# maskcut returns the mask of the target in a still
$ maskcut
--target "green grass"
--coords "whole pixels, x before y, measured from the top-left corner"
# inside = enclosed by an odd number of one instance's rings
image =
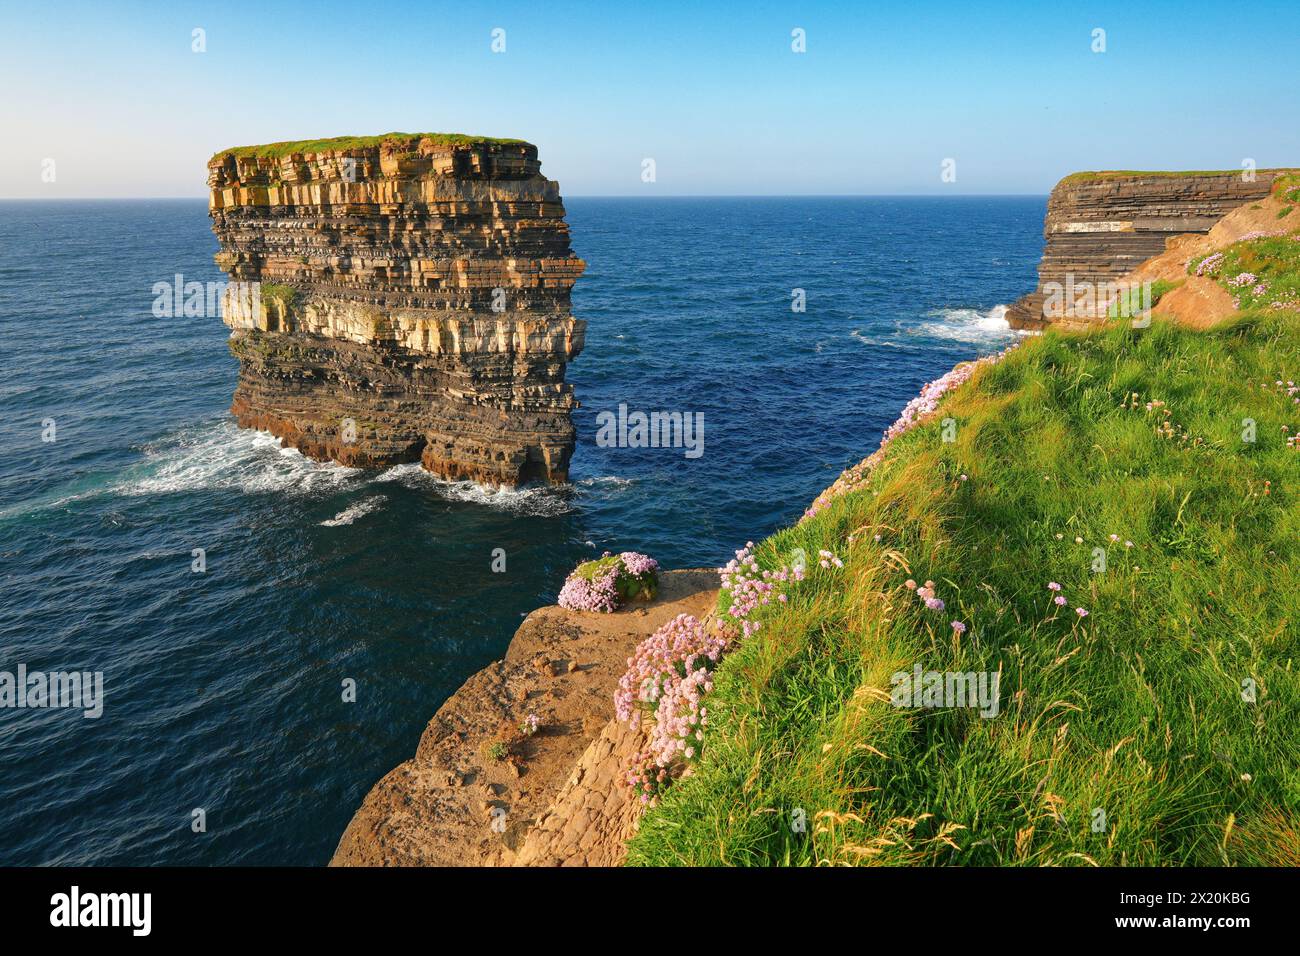
[[[1300,204],[1300,175],[1291,174],[1279,177],[1274,187],[1275,192],[1279,193],[1283,201],[1287,203],[1277,214],[1278,219],[1284,218],[1290,214],[1296,204]]]
[[[297,297],[297,290],[291,286],[277,283],[262,282],[260,286],[260,294],[262,298],[279,302],[283,308],[289,309],[295,304]]]
[[[1108,317],[1112,319],[1136,317],[1145,311],[1141,286],[1136,288],[1121,290],[1119,298],[1109,306]],[[1181,281],[1172,281],[1157,279],[1151,283],[1150,287],[1148,307],[1154,307],[1166,293],[1181,285]]]
[[[590,581],[602,576],[612,567],[619,569],[615,580],[615,587],[621,604],[636,600],[653,600],[658,594],[658,574],[652,571],[639,576],[632,574],[625,569],[620,554],[613,554],[580,563],[571,574]]]
[[[1046,332],[948,395],[934,419],[898,437],[867,480],[814,516],[761,542],[757,554],[767,569],[789,563],[794,549],[835,551],[845,562],[842,572],[817,568],[762,613],[762,630],[723,660],[708,705],[710,720],[703,756],[645,817],[629,848],[629,864],[1300,865],[1300,588],[1300,459],[1284,440],[1300,428],[1300,408],[1272,383],[1300,378],[1300,313],[1248,312],[1206,333],[1158,322],[1143,330],[1120,325],[1085,333]],[[1000,714],[988,720],[969,709],[910,709],[890,704],[891,675],[917,664],[936,671],[1001,671]],[[947,610],[929,612],[902,583],[932,578]],[[1056,609],[1047,582],[1061,582],[1070,605]],[[956,420],[956,441],[944,442],[941,419]],[[1242,699],[1245,680],[1255,681],[1257,702]],[[970,627],[958,640],[948,623],[956,618]],[[1106,549],[1106,570],[1098,572],[1093,548]],[[806,833],[791,826],[797,810],[806,815]],[[1105,830],[1093,832],[1097,809],[1105,812]]]
[[[1194,170],[1178,171],[1162,170],[1154,171],[1130,170],[1080,171],[1064,177],[1060,183],[1072,183],[1134,177],[1155,178],[1169,178],[1199,176],[1241,175],[1243,169],[1227,170]],[[1287,169],[1263,169],[1255,172],[1265,174],[1287,172]]]
[[[1279,177],[1274,187],[1275,191],[1281,193],[1283,200],[1292,204],[1300,204],[1300,174],[1290,174]]]
[[[371,136],[343,136],[323,139],[290,141],[259,145],[233,147],[218,151],[209,162],[215,161],[229,155],[246,158],[251,157],[280,158],[296,153],[308,153],[341,150],[360,149],[379,145],[386,141],[413,142],[427,137],[439,145],[516,144],[528,145],[523,140],[477,136],[455,133],[410,133],[392,132]]]
[[[1300,231],[1287,235],[1267,236],[1241,241],[1230,245],[1214,256],[1215,264],[1205,271],[1234,296],[1239,308],[1267,307],[1277,304],[1293,308],[1300,307]],[[1210,255],[1192,258],[1188,265],[1188,272],[1194,274],[1196,270]],[[1240,278],[1246,276],[1244,284]]]

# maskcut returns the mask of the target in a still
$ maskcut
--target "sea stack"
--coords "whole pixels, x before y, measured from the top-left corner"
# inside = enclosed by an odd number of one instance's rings
[[[585,323],[571,315],[570,290],[586,264],[573,254],[558,185],[541,175],[536,146],[524,142],[447,134],[393,134],[229,149],[209,160],[210,214],[220,249],[215,259],[231,280],[223,299],[223,321],[233,330],[229,346],[241,365],[231,410],[240,426],[267,430],[312,458],[375,468],[416,461],[439,477],[510,486],[532,481],[565,482],[575,441],[572,388],[564,382],[566,363],[581,352]]]
[[[1067,292],[1089,283],[1095,290],[1122,277],[1146,260],[1163,252],[1168,239],[1178,235],[1207,233],[1224,215],[1243,204],[1267,198],[1278,170],[1212,172],[1079,172],[1060,180],[1049,197],[1043,233],[1045,242],[1037,289],[1009,307],[1006,318],[1013,328],[1040,329],[1055,321],[1091,321],[1091,314],[1078,314],[1067,305]],[[1046,292],[1054,288],[1062,293],[1052,298]]]

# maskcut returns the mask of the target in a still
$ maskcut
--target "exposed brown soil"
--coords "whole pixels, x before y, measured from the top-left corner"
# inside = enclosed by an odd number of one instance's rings
[[[1177,323],[1200,329],[1209,328],[1237,310],[1231,295],[1210,277],[1188,277],[1179,287],[1166,293],[1152,309],[1152,315],[1170,317]]]
[[[1134,284],[1162,279],[1181,283],[1178,287],[1166,293],[1152,309],[1152,315],[1168,317],[1181,324],[1200,329],[1211,327],[1234,313],[1236,306],[1231,295],[1212,279],[1187,275],[1187,266],[1192,259],[1226,248],[1251,232],[1278,232],[1284,228],[1277,215],[1286,203],[1275,193],[1258,201],[1241,206],[1229,213],[1205,235],[1190,234],[1172,237],[1167,241],[1165,252],[1144,262],[1120,281]]]

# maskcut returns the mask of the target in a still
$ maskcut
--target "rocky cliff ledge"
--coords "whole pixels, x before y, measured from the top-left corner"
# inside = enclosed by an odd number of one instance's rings
[[[641,812],[640,804],[621,780],[631,757],[644,745],[644,736],[614,719],[613,695],[636,645],[680,613],[705,618],[717,600],[719,578],[715,571],[688,570],[663,572],[655,600],[607,614],[574,611],[553,605],[535,610],[520,625],[503,659],[474,674],[444,703],[425,729],[414,757],[391,771],[371,789],[342,836],[330,865],[335,866],[606,866],[620,864]],[[493,759],[491,746],[505,728],[516,727],[532,713],[540,725],[517,760]]]
[[[525,142],[436,134],[392,134],[225,150],[209,161],[210,215],[221,247],[216,260],[233,281],[223,301],[223,321],[233,329],[230,346],[241,365],[232,411],[241,426],[266,429],[311,457],[371,468],[416,461],[441,477],[512,486],[530,480],[564,482],[576,438],[569,414],[574,402],[564,368],[581,351],[585,324],[570,312],[570,289],[586,265],[572,252],[557,184],[541,175],[536,148]]]
[[[1036,290],[1010,306],[1006,318],[1013,328],[1037,329],[1052,321],[1077,317],[1065,294],[1050,295],[1054,283],[1061,293],[1076,290],[1075,302],[1087,297],[1087,289],[1079,289],[1084,282],[1097,288],[1120,278],[1146,260],[1163,252],[1168,238],[1189,233],[1205,234],[1232,209],[1268,196],[1278,170],[1258,171],[1250,182],[1240,172],[1198,173],[1088,172],[1068,176],[1055,186],[1049,199],[1044,228],[1045,246]]]

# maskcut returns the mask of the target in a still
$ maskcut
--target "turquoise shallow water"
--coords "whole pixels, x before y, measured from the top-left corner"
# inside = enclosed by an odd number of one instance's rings
[[[105,674],[105,716],[87,721],[74,711],[0,709],[0,864],[324,864],[367,788],[412,752],[429,716],[466,677],[502,653],[522,614],[552,599],[574,562],[607,549],[645,550],[668,567],[719,565],[735,548],[792,520],[842,468],[864,456],[918,388],[956,363],[1010,343],[997,309],[1033,285],[1045,200],[1036,198],[569,199],[574,249],[589,265],[574,294],[575,312],[589,321],[586,351],[568,370],[581,402],[572,487],[500,493],[436,481],[411,466],[376,474],[309,462],[265,435],[235,429],[226,412],[237,374],[218,318],[155,318],[154,282],[219,279],[204,201],[0,202],[0,669],[97,670]],[[598,448],[596,415],[624,402],[634,409],[703,412],[705,450]],[[191,573],[191,549],[206,549],[207,573]],[[207,811],[207,833],[190,832],[192,809]],[[506,549],[507,573],[491,572],[492,549]],[[790,311],[793,288],[806,290],[807,312]],[[357,703],[341,702],[343,679],[357,681]],[[53,418],[57,441],[41,442],[42,421]]]

